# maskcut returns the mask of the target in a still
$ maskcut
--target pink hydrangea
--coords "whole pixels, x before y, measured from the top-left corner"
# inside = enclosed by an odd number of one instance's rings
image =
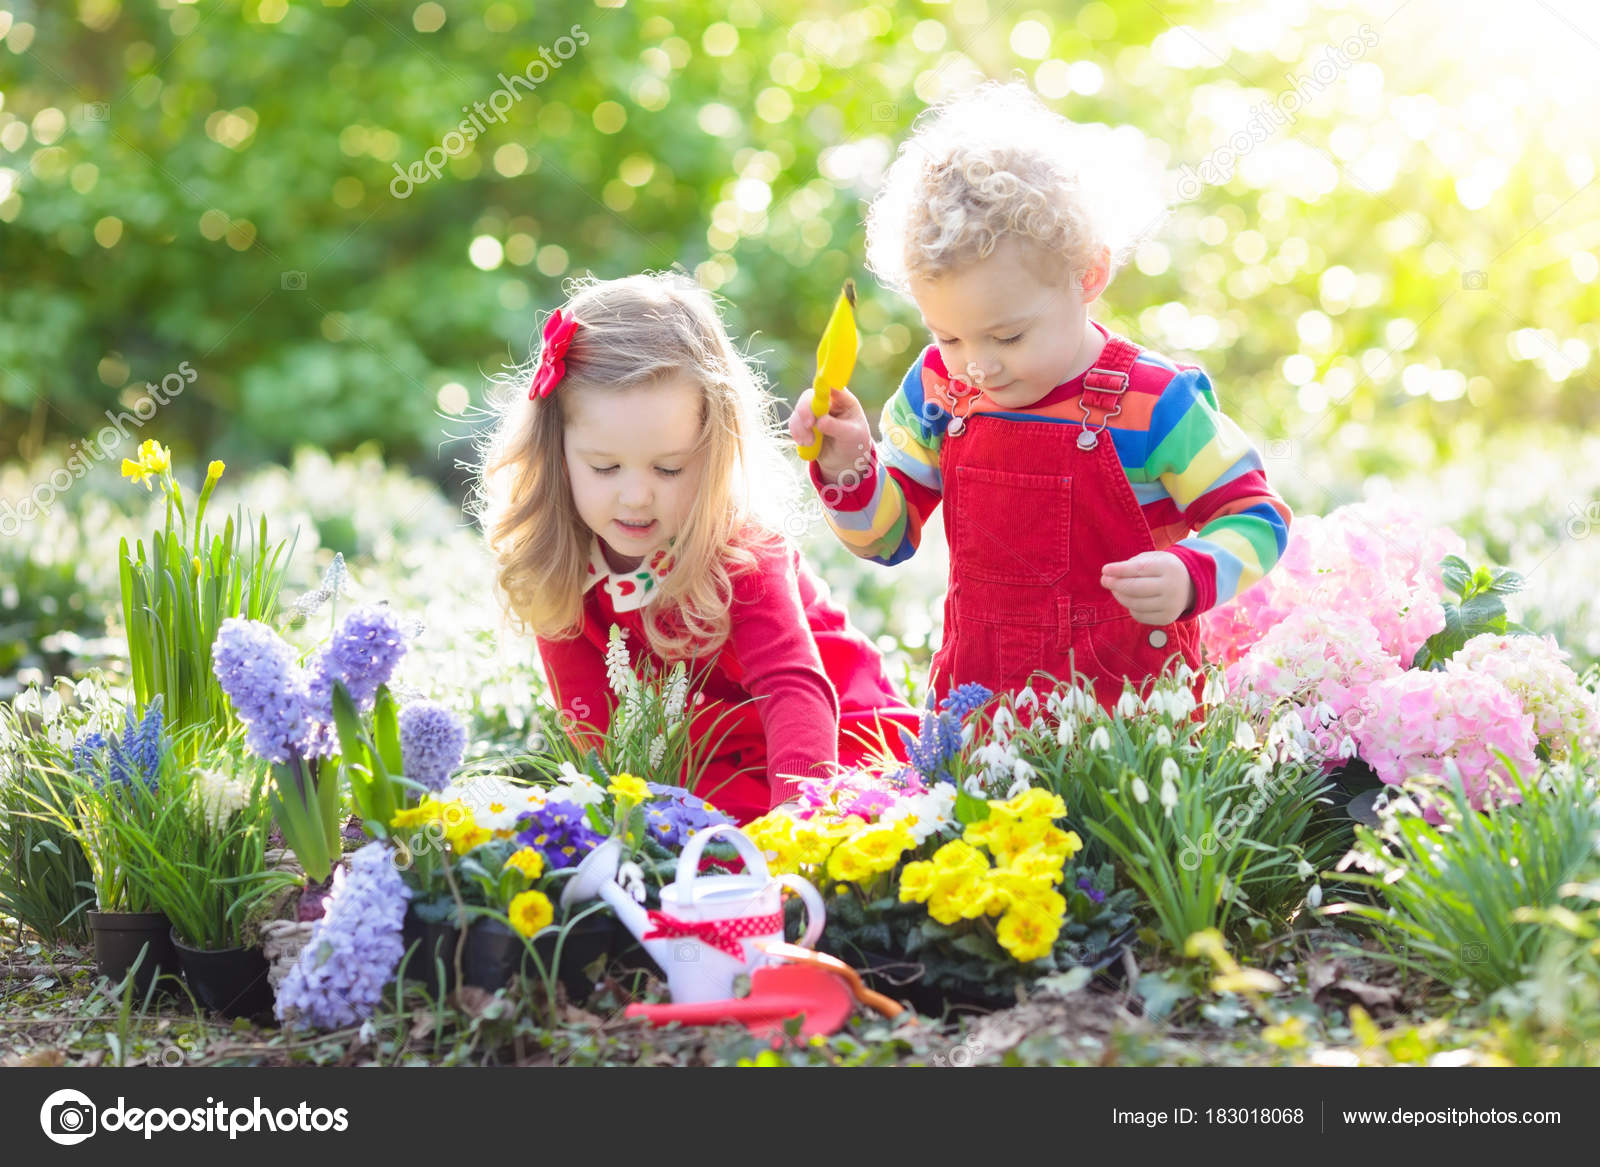
[[[1336,613],[1363,618],[1374,628],[1385,651],[1402,667],[1408,667],[1422,643],[1444,627],[1440,563],[1446,555],[1464,553],[1464,541],[1449,528],[1433,526],[1399,499],[1344,505],[1325,517],[1297,516],[1284,556],[1267,576],[1232,601],[1203,615],[1202,634],[1208,657],[1226,666],[1239,661],[1266,632],[1295,612],[1308,609],[1326,617]]]
[[[1569,654],[1562,650],[1553,637],[1484,633],[1470,639],[1446,664],[1446,671],[1454,673],[1482,673],[1496,678],[1518,699],[1525,713],[1532,714],[1536,736],[1547,746],[1552,757],[1565,757],[1573,737],[1590,742],[1595,734],[1593,695],[1583,687],[1577,675],[1565,662]]]
[[[1371,686],[1367,693],[1373,700],[1352,730],[1360,755],[1387,785],[1406,785],[1434,820],[1437,814],[1424,793],[1426,787],[1453,785],[1452,764],[1473,806],[1479,809],[1521,800],[1494,751],[1504,753],[1526,779],[1536,768],[1534,718],[1499,680],[1483,672],[1408,670]]]
[[[1309,719],[1312,710],[1325,705],[1328,717],[1341,718],[1361,701],[1370,686],[1401,672],[1399,661],[1386,649],[1376,629],[1365,617],[1347,612],[1324,613],[1308,607],[1297,610],[1269,628],[1243,656],[1225,671],[1230,690],[1261,711],[1281,701],[1306,708],[1308,730],[1316,731],[1321,725]]]

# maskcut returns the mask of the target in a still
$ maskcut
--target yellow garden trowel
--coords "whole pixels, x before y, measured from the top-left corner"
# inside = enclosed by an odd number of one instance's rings
[[[811,405],[814,415],[819,419],[827,415],[830,408],[832,389],[845,387],[851,377],[860,346],[859,337],[854,316],[855,288],[853,280],[847,280],[836,303],[817,349],[817,369],[811,391]],[[817,428],[811,443],[797,447],[800,457],[811,462],[818,457],[823,439],[821,431]]]

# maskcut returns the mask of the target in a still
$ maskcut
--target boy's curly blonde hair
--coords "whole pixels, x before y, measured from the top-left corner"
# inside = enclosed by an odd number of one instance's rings
[[[1138,243],[1158,226],[1165,210],[1155,170],[1144,174],[1126,158],[1130,138],[1138,132],[1077,125],[1049,110],[1025,84],[990,82],[923,112],[912,136],[902,146],[870,208],[866,225],[868,267],[888,286],[907,293],[910,281],[935,279],[988,257],[1003,237],[1019,237],[1032,243],[1046,281],[1063,286],[1092,269],[1104,250],[1111,273],[1128,260]]]
[[[732,578],[755,563],[755,550],[781,544],[781,517],[797,486],[783,455],[772,397],[756,367],[732,345],[709,293],[681,275],[648,273],[604,281],[590,277],[568,283],[566,308],[578,324],[565,357],[565,373],[549,397],[532,401],[527,397],[538,356],[498,379],[497,424],[480,444],[476,493],[471,505],[496,559],[496,587],[514,625],[549,639],[566,639],[580,632],[592,532],[578,515],[563,450],[567,405],[574,397],[687,378],[701,387],[701,445],[706,461],[700,487],[674,548],[676,563],[644,611],[649,646],[665,661],[713,652],[729,636]]]

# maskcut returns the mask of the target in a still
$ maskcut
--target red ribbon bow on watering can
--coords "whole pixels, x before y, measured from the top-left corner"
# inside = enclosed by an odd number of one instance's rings
[[[747,938],[772,935],[782,931],[784,922],[782,912],[766,915],[704,921],[685,921],[660,911],[650,910],[647,915],[654,929],[644,936],[643,940],[694,938],[742,962],[746,960],[741,941]]]
[[[577,325],[576,320],[562,309],[557,309],[549,317],[543,329],[541,353],[536,371],[530,387],[529,400],[547,397],[564,375],[566,354]]]

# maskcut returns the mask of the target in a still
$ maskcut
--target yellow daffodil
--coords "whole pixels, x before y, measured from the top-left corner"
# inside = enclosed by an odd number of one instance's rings
[[[521,893],[512,899],[508,908],[510,923],[514,930],[524,937],[530,937],[553,921],[553,907],[548,897],[535,889]]]
[[[121,472],[122,476],[133,480],[150,488],[149,478],[166,472],[170,467],[170,452],[153,439],[144,442],[140,445],[137,460],[123,459]]]
[[[530,847],[524,847],[515,852],[506,859],[505,867],[519,871],[532,880],[537,880],[543,875],[544,861],[540,851]]]
[[[1060,918],[1018,904],[1006,912],[996,929],[996,939],[1019,963],[1040,959],[1051,951],[1060,932]]]
[[[619,799],[625,799],[636,805],[649,800],[650,796],[646,782],[630,773],[620,773],[612,777],[608,785],[609,792]]]

